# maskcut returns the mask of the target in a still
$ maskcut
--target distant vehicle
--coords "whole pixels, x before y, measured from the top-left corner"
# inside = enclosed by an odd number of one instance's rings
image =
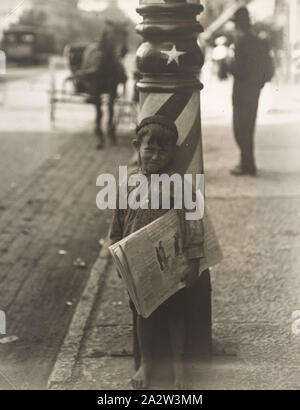
[[[55,51],[54,36],[46,30],[37,27],[16,25],[3,32],[2,47],[4,51],[8,62],[12,61],[22,63],[39,63],[45,61],[49,55]]]

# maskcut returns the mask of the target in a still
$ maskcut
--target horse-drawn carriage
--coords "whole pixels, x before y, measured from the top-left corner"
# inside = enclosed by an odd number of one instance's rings
[[[126,36],[123,27],[114,23],[109,23],[106,28],[99,42],[71,44],[65,47],[64,57],[53,57],[50,61],[51,80],[50,103],[50,112],[52,124],[55,122],[55,112],[57,104],[61,102],[78,103],[89,103],[95,105],[96,113],[95,132],[99,139],[98,148],[102,148],[104,140],[101,123],[102,117],[102,106],[106,104],[108,113],[108,134],[112,143],[116,143],[116,128],[122,119],[126,119],[130,126],[134,125],[136,118],[135,104],[132,98],[127,94],[127,86],[128,76],[123,65],[122,59],[127,55]],[[63,80],[61,89],[57,89],[56,69],[60,67],[69,70],[69,75]]]

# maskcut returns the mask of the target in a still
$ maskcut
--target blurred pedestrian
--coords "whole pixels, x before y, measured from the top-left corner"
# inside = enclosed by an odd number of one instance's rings
[[[229,62],[228,69],[234,78],[232,101],[233,105],[233,121],[234,135],[241,152],[241,156],[240,163],[230,172],[234,175],[250,175],[255,176],[257,172],[254,154],[254,136],[256,119],[259,99],[261,90],[266,82],[271,80],[274,74],[274,65],[267,40],[259,38],[252,30],[249,13],[247,7],[240,7],[235,13],[232,20],[235,24],[237,34],[234,50],[234,56]]]

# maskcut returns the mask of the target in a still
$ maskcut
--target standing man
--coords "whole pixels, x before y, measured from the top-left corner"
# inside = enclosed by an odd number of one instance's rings
[[[261,90],[266,82],[271,80],[274,73],[274,66],[267,41],[259,38],[251,29],[251,23],[247,7],[241,7],[235,13],[232,21],[234,21],[237,33],[237,39],[235,43],[235,51],[234,56],[229,65],[229,71],[234,77],[233,93],[232,97],[233,107],[233,121],[234,135],[241,152],[241,156],[240,163],[230,173],[236,176],[249,175],[255,176],[257,172],[254,155],[254,136],[259,97]]]

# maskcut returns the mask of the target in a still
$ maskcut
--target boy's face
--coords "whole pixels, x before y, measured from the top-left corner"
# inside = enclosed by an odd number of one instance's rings
[[[143,130],[144,134],[141,140],[140,145],[135,145],[140,155],[141,166],[143,170],[149,173],[157,173],[167,168],[170,162],[173,157],[176,146],[175,139],[170,136],[168,130],[166,133],[166,130],[158,124],[151,124],[144,127]]]

